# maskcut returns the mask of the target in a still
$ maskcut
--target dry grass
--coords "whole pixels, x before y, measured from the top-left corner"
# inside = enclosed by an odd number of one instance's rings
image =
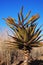
[[[23,59],[24,53],[21,50],[20,51],[18,50],[17,52],[13,47],[12,49],[8,48],[8,45],[5,44],[5,43],[2,43],[2,42],[0,43],[0,65],[2,65],[5,62],[5,64],[7,64],[7,65],[12,65],[11,63],[15,64],[15,65],[18,64],[21,61],[25,60]],[[43,55],[43,47],[34,48],[32,49],[31,54],[32,57],[35,61],[37,58],[38,60],[43,60],[43,56],[42,55]],[[13,61],[11,60],[12,54],[14,58],[13,58]],[[33,52],[33,51],[35,51]],[[15,61],[15,62],[14,61]],[[14,62],[14,63],[13,62]],[[15,63],[16,63],[16,64]]]

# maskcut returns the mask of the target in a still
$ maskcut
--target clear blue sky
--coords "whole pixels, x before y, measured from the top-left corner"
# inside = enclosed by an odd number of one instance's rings
[[[39,13],[40,17],[40,19],[38,21],[39,25],[38,25],[39,27],[42,23],[43,25],[43,0],[0,0],[0,29],[8,28],[5,22],[5,21],[2,20],[3,17],[6,18],[9,16],[14,17],[16,20],[17,18],[17,14],[20,10],[20,9],[22,6],[23,4],[24,8],[24,17],[28,11],[31,10],[32,12],[31,11],[31,16],[37,13]]]

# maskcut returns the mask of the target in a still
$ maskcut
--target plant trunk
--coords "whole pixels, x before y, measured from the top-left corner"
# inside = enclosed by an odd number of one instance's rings
[[[29,65],[30,57],[28,49],[27,51],[24,51],[24,61],[23,65]]]

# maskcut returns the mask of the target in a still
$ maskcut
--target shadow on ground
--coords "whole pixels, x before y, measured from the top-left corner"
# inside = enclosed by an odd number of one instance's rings
[[[34,60],[36,61],[31,61],[30,65],[43,65],[43,60]]]

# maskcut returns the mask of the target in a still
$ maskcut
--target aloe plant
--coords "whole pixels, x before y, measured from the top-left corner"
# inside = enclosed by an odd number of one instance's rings
[[[31,12],[31,11],[28,12],[25,18],[23,15],[23,6],[20,11],[20,13],[18,13],[18,19],[17,24],[15,19],[11,17],[5,18],[3,18],[6,22],[9,27],[14,31],[15,35],[14,36],[8,35],[14,39],[14,41],[9,43],[11,44],[9,45],[14,45],[12,46],[17,48],[15,49],[21,49],[25,51],[28,51],[26,50],[30,51],[32,47],[35,47],[42,46],[40,43],[40,41],[43,41],[43,39],[41,39],[42,35],[39,34],[42,32],[41,27],[41,25],[38,29],[37,26],[36,20],[38,20],[40,16],[38,15],[40,14],[37,14],[33,15],[27,22],[27,19],[29,16]],[[26,24],[25,22],[26,20]],[[15,47],[15,45],[16,45],[16,46]]]

